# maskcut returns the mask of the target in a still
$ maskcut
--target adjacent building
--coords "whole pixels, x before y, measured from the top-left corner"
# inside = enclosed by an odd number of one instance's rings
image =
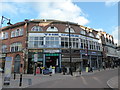
[[[103,60],[106,64],[106,67],[109,67],[107,68],[111,67],[112,64],[115,64],[113,65],[117,64],[118,59],[117,50],[117,44],[114,43],[114,41],[113,36],[108,34],[105,32],[101,32],[101,36],[103,51]]]
[[[1,45],[2,51],[2,60],[3,66],[4,68],[5,57],[13,57],[12,66],[12,72],[15,72],[14,71],[18,73],[22,71],[22,72],[29,73],[33,73],[35,68],[34,69],[35,66],[40,67],[44,67],[49,68],[50,66],[54,66],[56,70],[56,72],[60,72],[62,67],[64,66],[66,67],[70,67],[70,56],[71,54],[71,59],[72,67],[76,70],[80,68],[84,71],[87,66],[94,68],[92,69],[97,69],[102,67],[103,58],[104,60],[108,60],[109,57],[112,57],[112,59],[116,59],[115,48],[113,39],[112,35],[108,41],[109,43],[110,41],[110,45],[108,44],[106,39],[104,36],[103,32],[99,32],[93,29],[83,26],[79,25],[76,23],[62,21],[54,20],[42,20],[36,19],[38,20],[27,20],[9,26],[3,27],[1,32],[2,40],[2,47]],[[112,50],[112,54],[106,53],[108,49]]]

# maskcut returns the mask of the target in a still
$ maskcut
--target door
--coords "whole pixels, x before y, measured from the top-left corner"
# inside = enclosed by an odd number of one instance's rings
[[[15,59],[13,60],[15,61],[14,66],[14,70],[16,73],[20,73],[20,55],[16,55]]]

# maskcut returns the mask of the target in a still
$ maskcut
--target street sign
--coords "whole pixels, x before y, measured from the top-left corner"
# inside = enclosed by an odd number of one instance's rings
[[[6,57],[5,60],[5,70],[4,81],[4,85],[9,85],[10,83],[11,72],[12,62],[12,57]]]

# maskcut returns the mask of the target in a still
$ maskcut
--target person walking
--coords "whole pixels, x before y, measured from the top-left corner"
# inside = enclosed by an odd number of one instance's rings
[[[105,69],[105,62],[103,62],[102,64],[103,66],[104,71]]]
[[[50,66],[49,69],[49,75],[52,76],[52,66]]]
[[[65,75],[66,69],[64,65],[63,68],[63,75]]]

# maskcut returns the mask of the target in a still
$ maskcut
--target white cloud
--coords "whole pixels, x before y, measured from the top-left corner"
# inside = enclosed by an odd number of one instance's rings
[[[113,34],[114,42],[118,44],[118,27],[115,27],[111,34],[112,36]],[[119,30],[119,32],[120,32],[120,31]]]
[[[79,7],[76,5],[70,0],[62,0],[59,2],[38,2],[32,3],[33,6],[31,7],[28,3],[28,6],[26,2],[26,4],[21,2],[15,2],[15,0],[12,0],[12,4],[11,2],[4,3],[0,3],[0,7],[2,4],[2,8],[0,10],[2,12],[4,12],[8,14],[9,16],[18,15],[18,16],[23,13],[24,15],[27,12],[31,13],[29,12],[31,12],[30,8],[36,9],[35,10],[39,13],[35,13],[39,16],[35,18],[44,19],[53,19],[67,21],[73,22],[77,23],[81,25],[85,25],[89,23],[89,20],[85,17],[88,16],[84,13],[83,12],[80,7]],[[23,0],[26,1],[28,0]],[[25,7],[30,7],[28,8]],[[8,0],[4,0],[6,1]]]
[[[106,6],[113,6],[117,4],[120,0],[106,0],[105,3]]]
[[[94,30],[100,31],[104,31],[104,29],[100,28]]]
[[[82,12],[81,8],[76,5],[69,0],[63,0],[63,3],[62,1],[60,2],[42,2],[38,3],[35,5],[36,9],[38,12],[39,13],[38,18],[43,19],[54,19],[58,20],[69,21],[74,22],[79,24],[84,25],[89,23],[89,21],[86,17],[84,13]]]

